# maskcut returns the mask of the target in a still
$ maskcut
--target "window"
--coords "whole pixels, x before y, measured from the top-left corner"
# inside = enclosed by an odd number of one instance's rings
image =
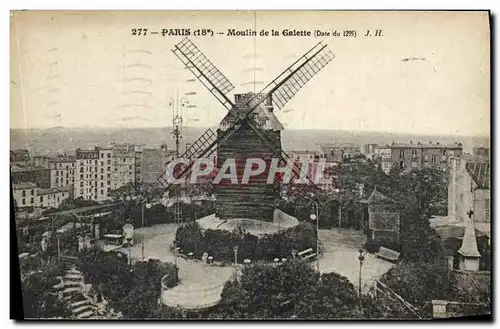
[[[56,176],[59,176],[59,171],[56,170],[55,172]]]
[[[22,205],[25,205],[26,203],[26,201],[23,197],[22,201]]]
[[[40,196],[40,203],[44,202],[43,201],[43,196]]]
[[[132,169],[132,165],[129,165],[129,169],[131,170]]]
[[[107,158],[110,158],[110,153],[107,153]],[[108,161],[109,161],[109,160],[108,159]],[[108,162],[108,164],[109,164],[109,163]]]
[[[108,180],[107,183],[109,185],[111,185],[111,181]]]
[[[109,172],[107,175],[108,180],[110,177],[111,179],[111,174]]]
[[[400,158],[404,158],[404,150],[400,150]]]
[[[433,155],[431,157],[431,162],[435,163],[436,161],[436,157],[437,156]]]
[[[84,185],[83,181],[81,182],[80,183],[80,187],[83,187]]]
[[[101,189],[100,192],[101,195],[105,194],[104,193],[103,189]]]
[[[100,178],[102,180],[104,180],[104,175],[101,175]]]
[[[34,189],[31,190],[31,194],[33,197],[34,193]]]
[[[111,171],[111,167],[109,165],[107,168],[107,171]]]
[[[101,168],[101,173],[104,173],[104,168]]]
[[[446,150],[443,150],[442,153],[443,156],[446,156]]]
[[[59,182],[57,177],[55,180],[55,184],[58,184]]]
[[[30,204],[33,204],[34,202],[34,198],[30,198]]]
[[[22,196],[25,197],[26,196],[26,192],[24,189],[22,192]]]
[[[412,155],[415,156],[417,155],[417,150],[412,150]]]
[[[100,186],[101,184],[101,187],[104,187],[104,182],[101,182]],[[101,189],[101,191],[102,191],[102,190]],[[102,194],[102,193],[101,192],[101,194]]]
[[[80,195],[83,195],[84,193],[83,189],[80,189]]]

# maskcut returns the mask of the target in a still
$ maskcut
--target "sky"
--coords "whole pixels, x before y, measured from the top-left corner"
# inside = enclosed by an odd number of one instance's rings
[[[227,110],[200,84],[170,50],[184,37],[155,35],[131,36],[131,28],[147,28],[150,32],[164,29],[210,29],[216,32],[225,32],[229,29],[277,30],[281,32],[285,29],[334,31],[357,30],[357,37],[239,36],[215,35],[211,37],[193,36],[189,37],[199,48],[236,87],[228,94],[260,90],[320,40],[334,52],[335,58],[302,88],[277,115],[287,129],[323,129],[400,132],[420,134],[490,135],[490,39],[488,14],[480,12],[331,12],[327,11],[295,12],[234,11],[230,12],[118,12],[50,12],[25,11],[14,13],[11,18],[11,128],[76,127],[159,127],[172,125],[173,110],[171,98],[190,102],[183,112],[185,126],[217,126]],[[363,37],[367,30],[382,30],[383,37]]]

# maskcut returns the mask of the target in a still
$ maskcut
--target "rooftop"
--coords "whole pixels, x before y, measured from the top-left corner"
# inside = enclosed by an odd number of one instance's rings
[[[461,143],[446,144],[442,144],[439,142],[434,143],[432,142],[425,143],[420,141],[416,142],[411,141],[408,143],[400,143],[394,142],[388,147],[393,148],[417,148],[438,149],[463,149],[463,144]]]
[[[37,171],[50,170],[48,169],[43,167],[27,166],[26,167],[22,166],[11,166],[11,171],[14,172],[24,172],[33,171]]]
[[[37,195],[44,195],[61,192],[69,192],[71,188],[70,186],[66,186],[64,187],[46,188],[38,188],[37,191]]]
[[[30,182],[26,182],[24,183],[12,184],[13,191],[14,190],[20,190],[27,189],[36,188],[36,184]]]
[[[469,174],[473,180],[476,184],[478,189],[490,189],[490,167],[491,167],[489,162],[467,162],[466,165],[466,169]]]
[[[358,148],[361,146],[355,143],[351,143],[345,142],[347,143],[322,143],[316,144],[320,147],[325,148]]]

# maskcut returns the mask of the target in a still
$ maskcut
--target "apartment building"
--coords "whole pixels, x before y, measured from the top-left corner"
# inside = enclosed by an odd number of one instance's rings
[[[359,145],[354,143],[338,143],[336,144],[318,144],[319,149],[321,154],[323,154],[326,159],[326,161],[331,162],[343,162],[350,159],[360,155],[361,153],[361,149]]]
[[[112,149],[112,166],[111,185],[111,189],[116,189],[122,186],[127,184],[136,182],[136,172],[135,168],[136,164],[136,157],[135,146],[130,144],[123,144],[121,145],[115,144]]]
[[[79,149],[76,150],[76,161],[74,177],[74,197],[76,198],[81,197],[98,201],[103,201],[108,199],[108,194],[112,188],[112,148],[106,148],[94,147],[96,148],[87,150]]]
[[[28,183],[34,183],[37,187],[44,188],[50,188],[51,184],[50,169],[47,168],[30,166],[26,167],[16,166],[11,166],[11,178],[13,184]]]
[[[175,159],[176,154],[175,150],[169,150],[165,147],[143,147],[142,151],[141,166],[141,182],[148,183],[160,184],[157,179],[161,175],[165,172],[166,166],[167,163]]]
[[[71,197],[73,191],[73,187],[71,184],[70,186],[58,187],[44,189],[38,188],[36,189],[35,198],[35,207],[44,208],[42,209],[49,208],[57,208],[61,203],[64,200]]]
[[[36,184],[29,182],[22,182],[18,183],[13,183],[12,186],[13,197],[18,208],[33,207],[35,206],[35,202],[36,192],[37,187]]]
[[[373,160],[379,162],[382,170],[387,174],[390,172],[392,165],[391,151],[391,147],[388,145],[376,145],[373,150]]]
[[[43,209],[50,208],[57,208],[62,201],[70,197],[72,191],[70,186],[53,188],[38,188],[35,183],[28,182],[26,183],[13,184],[13,196],[18,208],[39,208]]]
[[[443,144],[430,142],[426,143],[416,142],[410,141],[410,143],[393,143],[390,145],[391,151],[391,160],[392,166],[396,165],[400,167],[405,171],[417,170],[430,167],[442,169],[443,171],[447,171],[450,158],[455,157],[461,157],[463,152],[463,146],[461,143],[449,144]]]
[[[50,187],[52,188],[65,187],[69,186],[73,189],[75,175],[76,159],[75,157],[62,156],[58,156],[53,158],[49,158],[47,162],[48,168],[50,171]]]
[[[27,166],[31,165],[31,160],[30,155],[28,150],[11,150],[10,153],[10,162],[11,166]]]

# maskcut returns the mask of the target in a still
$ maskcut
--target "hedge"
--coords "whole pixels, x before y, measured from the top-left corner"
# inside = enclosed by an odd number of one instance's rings
[[[234,258],[233,246],[238,246],[238,261],[240,262],[245,259],[271,261],[275,258],[287,258],[291,257],[292,250],[301,251],[309,248],[316,249],[316,230],[310,223],[301,223],[294,227],[272,234],[266,234],[260,238],[247,232],[232,232],[225,230],[209,230],[202,231],[197,222],[191,222],[185,224],[177,229],[174,243],[176,247],[180,248],[182,254],[187,255],[193,251],[194,258],[201,259],[204,252],[213,257],[214,261],[233,262]]]

